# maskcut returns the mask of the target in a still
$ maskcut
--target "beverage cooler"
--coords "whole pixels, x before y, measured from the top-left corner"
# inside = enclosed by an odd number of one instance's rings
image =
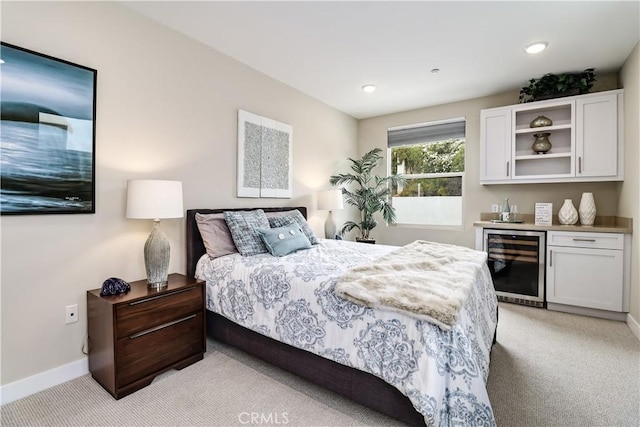
[[[490,229],[484,229],[483,234],[484,249],[488,255],[488,263],[498,300],[538,307],[545,307],[545,232],[516,230]]]

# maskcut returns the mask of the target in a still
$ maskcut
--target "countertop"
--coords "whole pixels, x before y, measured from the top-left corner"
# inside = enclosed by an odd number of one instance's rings
[[[477,227],[500,229],[525,230],[550,231],[592,232],[632,234],[632,220],[628,218],[608,216],[597,217],[593,226],[583,226],[578,223],[574,225],[565,225],[559,224],[557,216],[554,214],[551,226],[535,225],[534,214],[519,214],[517,218],[524,221],[521,223],[494,223],[491,220],[496,218],[496,213],[481,213],[481,219],[472,224]]]

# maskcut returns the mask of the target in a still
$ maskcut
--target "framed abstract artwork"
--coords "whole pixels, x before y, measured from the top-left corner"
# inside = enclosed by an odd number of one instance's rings
[[[242,110],[238,110],[238,160],[237,193],[238,197],[287,198],[292,198],[292,126]]]
[[[95,131],[97,70],[1,42],[0,51],[0,214],[44,214],[95,213]]]

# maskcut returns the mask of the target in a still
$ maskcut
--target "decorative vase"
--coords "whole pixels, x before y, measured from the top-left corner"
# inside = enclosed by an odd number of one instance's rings
[[[532,150],[537,154],[544,154],[549,151],[552,147],[552,145],[548,138],[551,133],[538,133],[533,135],[535,140],[532,146]]]
[[[594,223],[596,215],[596,208],[594,198],[592,192],[586,192],[582,194],[581,200],[579,206],[579,213],[580,223],[585,226],[592,226]]]
[[[560,224],[567,225],[571,225],[575,224],[578,220],[578,213],[573,204],[571,199],[565,199],[563,204],[558,213],[558,219]]]
[[[552,126],[553,123],[552,120],[546,117],[541,115],[534,119],[530,124],[530,128],[543,127]]]

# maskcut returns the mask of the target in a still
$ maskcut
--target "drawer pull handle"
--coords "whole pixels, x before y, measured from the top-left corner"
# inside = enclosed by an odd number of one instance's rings
[[[183,292],[191,291],[197,288],[193,287],[192,288],[182,289],[180,289],[174,292],[171,292],[147,298],[129,303],[130,306],[132,306],[145,303],[154,300],[174,295]]]
[[[576,238],[573,238],[573,241],[580,242],[596,242],[596,240],[594,239]]]
[[[194,314],[191,315],[184,318],[169,322],[140,332],[132,335],[131,334],[130,339],[134,339],[145,335],[174,325],[194,318],[198,315]]]

